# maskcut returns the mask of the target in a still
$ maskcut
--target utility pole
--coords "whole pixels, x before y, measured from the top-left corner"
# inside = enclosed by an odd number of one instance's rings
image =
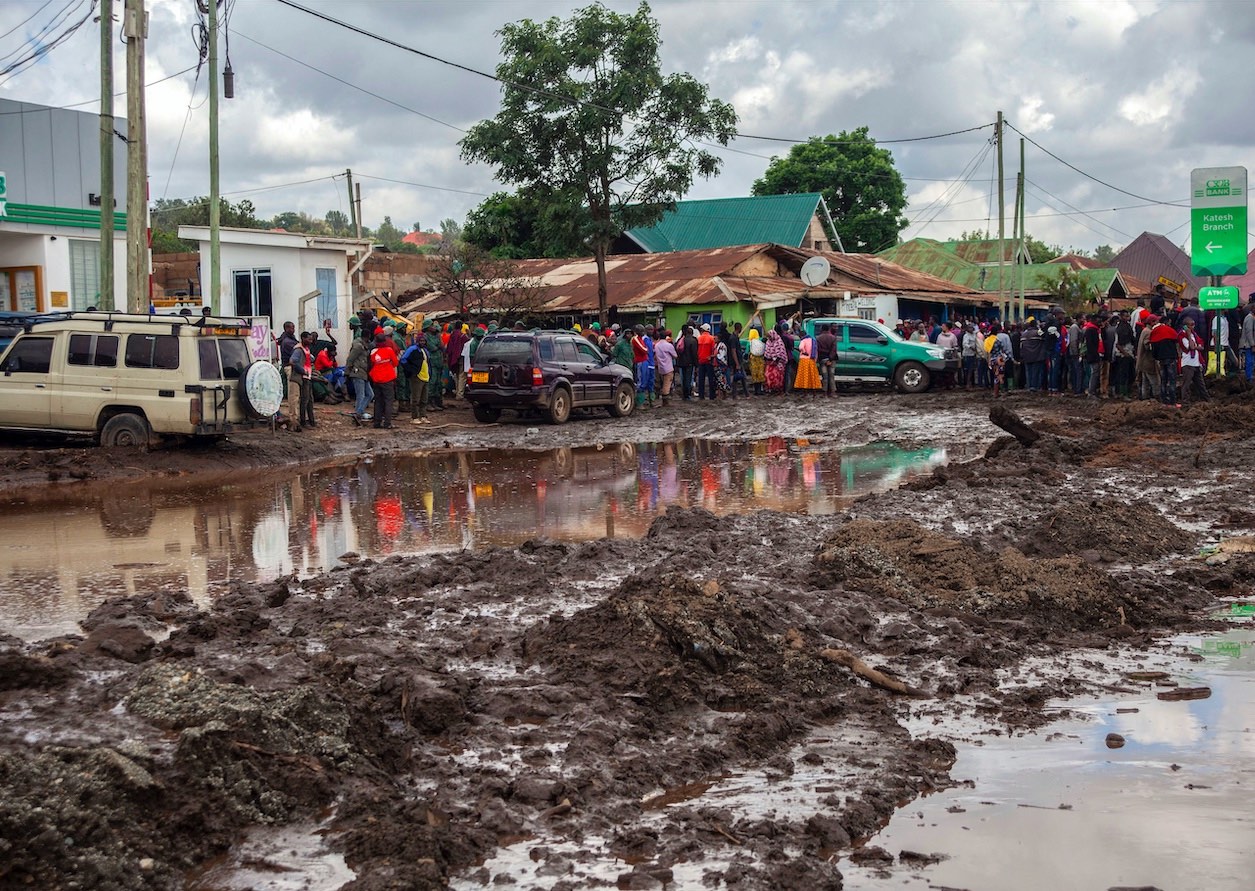
[[[1017,258],[1021,249],[1027,245],[1027,237],[1025,221],[1026,187],[1025,149],[1025,139],[1021,136],[1020,143],[1020,190],[1019,217],[1019,247],[1017,247]],[[1021,319],[1026,318],[1024,272],[1021,268],[1020,276],[1019,315]]]
[[[219,316],[221,287],[220,276],[220,205],[218,107],[218,0],[208,0],[208,70],[209,136],[209,212],[210,256],[209,260],[210,304],[212,315]]]
[[[149,267],[147,229],[147,166],[144,79],[145,70],[144,45],[147,35],[147,16],[144,0],[125,0],[125,31],[127,38],[128,170],[127,207],[127,310],[134,313],[146,313],[149,306]]]
[[[113,0],[103,0],[100,11],[101,101],[99,128],[100,176],[99,192],[101,213],[100,222],[99,294],[96,304],[100,309],[111,311],[115,309],[114,283],[114,154],[113,75]]]
[[[356,211],[355,216],[355,237],[359,239],[362,237],[361,227],[362,229],[361,188],[360,182],[354,184],[355,196],[355,207]]]
[[[1005,227],[1003,140],[1003,112],[998,110],[996,122],[997,175],[998,181],[997,186],[999,217],[999,257],[998,280],[1000,313],[1002,325],[1006,325],[1009,321],[1009,306],[1005,294],[1005,253],[1004,249]]]
[[[356,206],[354,202],[354,194],[352,174],[351,169],[346,169],[345,173],[347,180],[348,195],[350,210],[351,222],[357,234],[360,238],[360,225]]]

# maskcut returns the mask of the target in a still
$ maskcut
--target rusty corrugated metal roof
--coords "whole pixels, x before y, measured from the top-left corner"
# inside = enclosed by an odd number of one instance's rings
[[[728,302],[732,300],[782,301],[807,296],[836,298],[851,294],[892,293],[936,299],[978,297],[972,289],[885,260],[875,255],[823,252],[774,244],[752,245],[655,254],[618,255],[606,258],[609,307],[635,307]],[[544,259],[518,261],[517,274],[546,286],[549,296],[540,311],[592,311],[598,308],[597,264],[589,257],[572,260]],[[798,278],[802,265],[813,256],[824,256],[833,267],[827,285],[808,288]],[[408,311],[444,312],[457,310],[457,298],[436,293],[423,297],[406,307]]]

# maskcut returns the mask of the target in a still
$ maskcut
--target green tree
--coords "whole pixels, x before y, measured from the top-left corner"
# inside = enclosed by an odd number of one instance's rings
[[[341,237],[346,237],[351,235],[351,223],[348,217],[343,211],[337,210],[329,210],[325,215],[324,220],[331,234]]]
[[[1112,246],[1107,244],[1097,246],[1094,250],[1093,255],[1094,259],[1102,264],[1104,268],[1109,267],[1114,259],[1116,252]]]
[[[516,193],[496,192],[469,212],[463,230],[463,238],[497,256],[519,259],[545,257],[566,258],[587,255],[590,249],[579,237],[578,227],[565,210],[566,201],[535,197],[535,190],[525,189]]]
[[[1036,239],[1028,234],[1023,241],[1029,254],[1032,263],[1046,263],[1055,258],[1064,254],[1066,250],[1060,245],[1049,245]]]
[[[199,249],[197,243],[184,241],[177,236],[179,226],[209,226],[209,199],[205,197],[195,197],[190,199],[159,199],[153,204],[150,214],[152,229],[152,249],[154,253],[194,252]],[[220,225],[224,227],[241,228],[265,228],[269,223],[256,218],[254,205],[247,198],[234,205],[225,198],[220,198]]]
[[[1087,285],[1080,271],[1064,264],[1058,264],[1056,272],[1051,273],[1043,272],[1038,274],[1038,282],[1041,288],[1051,294],[1059,304],[1072,314],[1089,311],[1093,305],[1102,302],[1102,293],[1096,285]]]
[[[404,234],[393,224],[390,216],[385,216],[383,222],[379,227],[374,237],[376,241],[381,243],[390,250],[394,251],[398,251],[403,243]]]
[[[492,314],[502,318],[521,318],[537,311],[547,298],[547,287],[540,282],[520,274],[514,260],[494,256],[480,247],[460,240],[442,242],[434,257],[429,273],[432,284],[443,294],[457,297],[459,312],[474,315]]]
[[[910,222],[901,214],[907,203],[904,180],[895,168],[891,151],[876,146],[865,125],[851,132],[812,138],[806,142],[792,146],[786,157],[773,157],[764,175],[753,183],[752,194],[757,196],[817,192],[822,193],[843,247],[850,252],[875,252],[897,244],[899,234]]]
[[[600,316],[606,322],[608,304],[605,259],[611,242],[626,228],[655,223],[692,185],[695,175],[714,176],[721,160],[700,145],[705,140],[725,145],[733,135],[737,117],[731,105],[709,97],[707,87],[686,74],[663,75],[660,69],[658,24],[643,1],[633,15],[619,14],[597,4],[575,11],[569,20],[522,21],[505,26],[500,32],[503,61],[495,70],[503,85],[502,105],[497,115],[474,126],[460,143],[464,160],[492,164],[500,179],[560,203],[591,248],[597,265]]]

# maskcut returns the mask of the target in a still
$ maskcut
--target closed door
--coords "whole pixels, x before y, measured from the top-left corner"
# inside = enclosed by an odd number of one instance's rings
[[[7,425],[22,427],[47,427],[51,425],[52,407],[52,361],[55,339],[51,337],[25,336],[15,339],[3,360],[0,381],[0,398],[4,403],[3,418]]]
[[[870,326],[853,322],[846,325],[840,325],[838,331],[838,361],[837,368],[839,374],[858,377],[885,377],[888,373],[889,347],[880,343],[881,332]]]

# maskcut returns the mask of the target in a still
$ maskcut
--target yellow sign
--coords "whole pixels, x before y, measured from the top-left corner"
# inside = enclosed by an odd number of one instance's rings
[[[69,294],[65,291],[50,291],[51,306],[55,308],[69,308]]]
[[[1185,284],[1176,282],[1163,276],[1159,276],[1157,282],[1168,289],[1173,291],[1178,294],[1182,293],[1187,288]]]

